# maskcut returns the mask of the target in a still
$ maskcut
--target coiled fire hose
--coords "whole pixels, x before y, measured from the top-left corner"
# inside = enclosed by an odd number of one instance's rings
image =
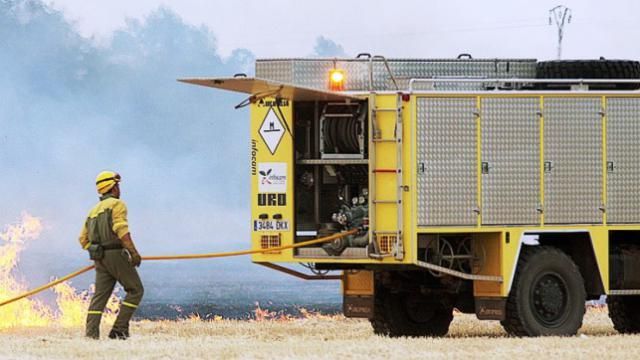
[[[247,255],[278,251],[329,242],[357,233],[359,229],[354,229],[325,237],[289,245],[264,249],[213,253],[175,255],[157,256],[143,256],[142,259],[146,261],[181,260],[200,259],[228,257]],[[17,296],[0,302],[0,307],[7,305],[25,298],[30,297],[52,287],[78,276],[95,268],[95,265],[89,265],[48,283]]]

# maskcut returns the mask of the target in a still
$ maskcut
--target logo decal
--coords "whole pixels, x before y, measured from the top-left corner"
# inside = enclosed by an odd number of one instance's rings
[[[279,117],[277,116],[272,107],[268,111],[259,130],[259,133],[272,155],[274,155],[284,135],[285,129]]]
[[[258,206],[286,206],[287,204],[286,194],[273,194],[258,194],[257,200]]]
[[[258,189],[260,193],[286,193],[287,189],[287,163],[273,163],[269,162],[267,163],[258,163]]]
[[[257,140],[252,139],[251,142],[251,150],[250,148],[251,156],[251,175],[256,175],[257,171],[257,155],[258,151],[257,146]]]

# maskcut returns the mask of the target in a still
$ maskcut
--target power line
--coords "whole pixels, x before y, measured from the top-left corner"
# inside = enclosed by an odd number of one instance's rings
[[[557,52],[557,58],[561,60],[562,52],[562,42],[564,34],[564,28],[565,24],[571,23],[572,15],[572,10],[564,5],[559,5],[549,10],[549,25],[552,25],[554,21],[558,29]]]

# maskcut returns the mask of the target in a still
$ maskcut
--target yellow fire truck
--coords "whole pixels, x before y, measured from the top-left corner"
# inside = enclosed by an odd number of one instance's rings
[[[249,94],[243,104],[250,107],[251,240],[253,249],[270,249],[355,229],[359,231],[332,242],[253,255],[253,262],[310,279],[328,279],[327,270],[342,270],[345,316],[369,318],[376,333],[392,336],[444,336],[448,331],[454,308],[482,319],[500,320],[506,331],[514,336],[574,335],[581,326],[586,302],[606,295],[615,329],[626,334],[640,331],[640,96],[640,62],[621,60],[538,61],[534,59],[475,59],[465,53],[455,59],[394,59],[362,53],[355,58],[323,59],[257,59],[254,78],[241,74],[228,78],[189,78],[180,81]],[[316,275],[301,275],[277,263],[305,263]]]

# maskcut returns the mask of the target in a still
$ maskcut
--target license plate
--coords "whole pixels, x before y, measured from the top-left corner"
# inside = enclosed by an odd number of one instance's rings
[[[279,220],[254,220],[254,231],[289,231],[289,221]]]

